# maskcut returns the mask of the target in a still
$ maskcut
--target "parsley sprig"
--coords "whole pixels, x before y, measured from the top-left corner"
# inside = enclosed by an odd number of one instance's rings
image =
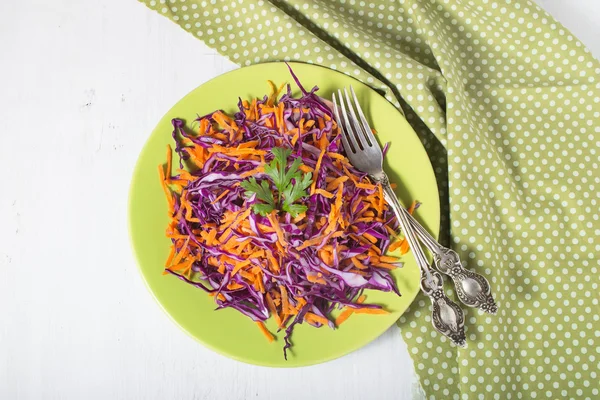
[[[275,210],[281,210],[287,212],[293,217],[295,217],[307,210],[307,206],[300,204],[295,204],[295,202],[308,195],[306,190],[312,183],[312,173],[303,173],[299,169],[303,161],[299,158],[295,158],[289,167],[287,167],[288,158],[292,153],[291,149],[275,147],[271,151],[274,157],[272,161],[264,167],[265,173],[269,176],[275,187],[276,193],[271,189],[271,185],[269,179],[264,179],[259,182],[253,177],[241,182],[241,186],[246,190],[245,194],[247,198],[256,195],[256,198],[262,202],[253,204],[252,208],[255,213],[265,216]]]

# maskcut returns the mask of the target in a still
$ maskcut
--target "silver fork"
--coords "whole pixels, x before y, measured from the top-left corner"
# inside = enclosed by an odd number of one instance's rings
[[[335,94],[333,95],[334,113],[342,133],[341,138],[347,156],[354,167],[367,174],[376,182],[382,185],[385,199],[395,213],[401,228],[408,242],[413,255],[421,271],[421,289],[430,299],[432,303],[432,323],[435,329],[452,340],[456,344],[462,347],[466,346],[466,338],[464,328],[465,319],[461,308],[447,297],[443,289],[443,279],[440,273],[436,271],[431,271],[408,215],[409,215],[399,201],[390,185],[389,179],[383,170],[383,156],[381,148],[377,142],[365,117],[352,87],[350,87],[356,109],[355,113],[348,91],[344,88],[344,97],[338,89],[339,106]],[[344,101],[345,96],[348,107]]]
[[[416,235],[433,255],[434,265],[435,269],[449,276],[452,280],[455,286],[457,294],[461,302],[467,306],[479,308],[485,312],[493,314],[497,313],[497,306],[492,296],[489,283],[485,277],[472,271],[465,269],[461,263],[458,254],[453,250],[445,247],[440,244],[430,235],[428,231],[424,228],[409,214],[403,206],[400,210],[410,222],[415,231]],[[371,136],[367,138],[370,144],[376,143],[351,86],[351,91],[353,95],[359,116],[363,125],[363,129]],[[351,108],[349,99],[347,97],[348,105]]]

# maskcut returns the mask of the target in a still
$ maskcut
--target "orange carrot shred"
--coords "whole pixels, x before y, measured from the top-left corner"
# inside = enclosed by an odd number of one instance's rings
[[[311,185],[310,193],[313,194],[315,193],[317,177],[320,170],[321,162],[322,164],[322,159],[325,153],[325,149],[323,149],[320,154],[317,160],[313,176],[314,177],[313,181]]]
[[[410,249],[408,241],[405,239],[404,239],[401,244],[400,249],[401,254],[407,254]]]
[[[401,262],[399,261],[401,260],[396,257],[385,256],[382,256],[378,259],[382,262],[393,263]]]
[[[316,189],[315,192],[315,194],[319,194],[329,199],[333,198],[335,196],[332,193],[322,189]]]
[[[250,260],[247,260],[242,262],[237,263],[231,273],[231,276],[233,276],[239,271],[243,268],[251,264]]]
[[[167,181],[169,181],[171,177],[172,171],[172,151],[170,145],[167,144],[167,158],[166,177]]]
[[[218,240],[220,243],[224,243],[224,241],[228,238],[232,231],[232,229],[231,228],[227,228],[221,235],[218,239]]]
[[[389,312],[383,309],[365,308],[354,309],[354,313],[359,314],[388,314]]]
[[[286,288],[282,285],[279,286],[279,287],[281,294],[282,308],[282,312],[284,315],[289,313],[289,301]]]
[[[372,243],[376,243],[377,242],[377,238],[368,233],[364,232],[366,233],[363,233],[363,237],[364,237]]]
[[[169,267],[170,270],[175,271],[182,271],[184,272],[189,269],[195,260],[193,258],[191,259],[187,259],[184,261],[178,264]]]
[[[329,321],[327,318],[323,317],[311,312],[307,312],[305,316],[305,319],[315,322],[321,323],[323,325],[327,325]]]
[[[276,211],[272,211],[272,213],[267,216],[269,221],[270,221],[272,226],[276,233],[280,244],[285,248],[286,246],[284,234],[280,227],[278,222],[277,219]]]
[[[310,275],[307,275],[307,280],[312,283],[324,284],[328,283],[325,280],[325,279],[318,277],[312,274],[308,274]]]
[[[341,176],[330,182],[327,187],[327,190],[330,191],[336,188],[337,187],[342,183],[348,180],[349,179],[348,176]]]
[[[275,319],[276,324],[279,326],[281,323],[281,319],[280,319],[274,302],[270,294],[268,292],[265,296],[267,306],[271,314]]]
[[[335,325],[339,327],[342,323],[346,321],[353,313],[353,309],[351,308],[345,308],[340,315],[334,320]]]
[[[174,203],[173,197],[166,183],[164,169],[163,165],[159,165],[158,167],[159,171],[160,182],[168,202],[171,211],[173,209]]]
[[[275,337],[270,333],[266,327],[263,322],[259,321],[256,322],[260,330],[270,343],[274,341],[275,339]]]
[[[379,202],[377,205],[377,210],[380,216],[382,215],[384,208],[384,200],[383,189],[381,184],[379,184],[377,185],[379,196]]]
[[[296,248],[296,250],[301,250],[308,247],[315,245],[321,242],[324,238],[322,236],[318,236],[304,242],[304,243]]]
[[[286,316],[281,317],[281,322],[279,326],[279,329],[284,329],[290,317],[289,315],[284,315]]]
[[[373,263],[373,267],[374,266],[386,269],[390,269],[390,270],[398,268],[398,265],[383,263]]]
[[[404,242],[404,240],[397,240],[389,246],[388,251],[392,252],[400,248]]]
[[[351,261],[356,268],[359,269],[364,270],[362,269],[367,269],[367,267],[361,263],[360,262],[356,257],[352,257],[351,260]]]
[[[335,325],[339,327],[342,323],[346,321],[353,313],[355,309],[350,307],[345,307],[341,314],[337,317],[335,321]],[[362,304],[366,299],[366,295],[361,295],[357,300],[357,304]]]
[[[216,203],[229,193],[231,191],[228,189],[226,189],[210,203],[211,205]]]
[[[180,250],[175,257],[172,262],[174,265],[179,264],[182,258],[184,257],[188,250],[188,246],[190,238],[190,236],[188,236],[181,248]]]
[[[175,255],[175,247],[173,244],[171,247],[170,253],[166,261],[165,266],[166,267],[167,267],[172,264],[171,263]]]

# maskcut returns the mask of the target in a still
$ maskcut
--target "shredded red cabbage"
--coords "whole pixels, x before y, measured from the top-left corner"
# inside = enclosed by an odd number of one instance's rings
[[[166,178],[173,192],[173,221],[169,228],[175,254],[184,253],[178,265],[167,267],[168,273],[213,295],[218,309],[233,308],[255,321],[264,321],[274,314],[285,331],[284,355],[286,359],[294,326],[306,322],[319,328],[326,319],[329,328],[336,328],[330,313],[336,308],[382,308],[378,305],[357,303],[357,298],[366,288],[400,294],[390,273],[392,262],[387,264],[379,258],[387,252],[392,239],[389,233],[398,230],[397,222],[383,200],[380,188],[372,184],[366,175],[352,167],[345,158],[337,127],[330,109],[317,94],[318,87],[306,92],[290,68],[293,78],[302,92],[301,97],[294,97],[290,86],[277,102],[269,95],[250,103],[239,100],[237,113],[230,119],[222,112],[211,113],[195,120],[201,129],[191,134],[181,119],[173,119],[173,135],[181,169],[186,165],[188,170]],[[312,171],[313,186],[309,195],[299,201],[308,208],[297,218],[282,212],[274,214],[276,221],[249,211],[257,199],[246,197],[240,183],[250,176],[269,181],[261,168],[273,158],[271,151],[276,146],[293,150],[288,163],[299,157],[306,171]],[[278,225],[284,237],[282,242],[274,225]],[[252,154],[243,153],[242,148],[252,149]],[[335,203],[340,198],[339,211]],[[235,222],[242,215],[244,220]]]

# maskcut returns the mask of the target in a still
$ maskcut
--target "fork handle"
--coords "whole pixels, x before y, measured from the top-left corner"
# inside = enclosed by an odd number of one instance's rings
[[[417,239],[413,228],[409,220],[403,212],[403,207],[400,203],[396,195],[391,187],[389,179],[383,171],[381,174],[373,177],[382,187],[385,199],[394,212],[399,222],[401,230],[403,231],[415,258],[417,263],[421,270],[424,278],[430,288],[437,286],[429,269],[429,264]]]
[[[424,294],[428,296],[432,303],[432,324],[436,330],[449,338],[457,345],[463,347],[466,345],[466,340],[464,328],[465,319],[462,309],[445,295],[443,288],[443,277],[436,271],[432,273],[429,268],[429,264],[425,256],[415,233],[414,229],[406,215],[396,195],[390,185],[389,179],[385,173],[381,172],[380,174],[370,176],[382,185],[384,196],[389,205],[395,213],[401,228],[409,244],[412,253],[417,263],[421,270],[421,288]]]
[[[491,293],[490,284],[484,276],[464,268],[461,263],[458,255],[455,251],[445,247],[437,242],[429,232],[422,226],[417,221],[405,208],[401,208],[401,211],[406,217],[418,236],[425,246],[434,256],[434,268],[450,277],[454,284],[458,297],[462,303],[470,307],[474,307],[479,308],[485,312],[492,314],[496,314],[497,310],[497,306]]]

